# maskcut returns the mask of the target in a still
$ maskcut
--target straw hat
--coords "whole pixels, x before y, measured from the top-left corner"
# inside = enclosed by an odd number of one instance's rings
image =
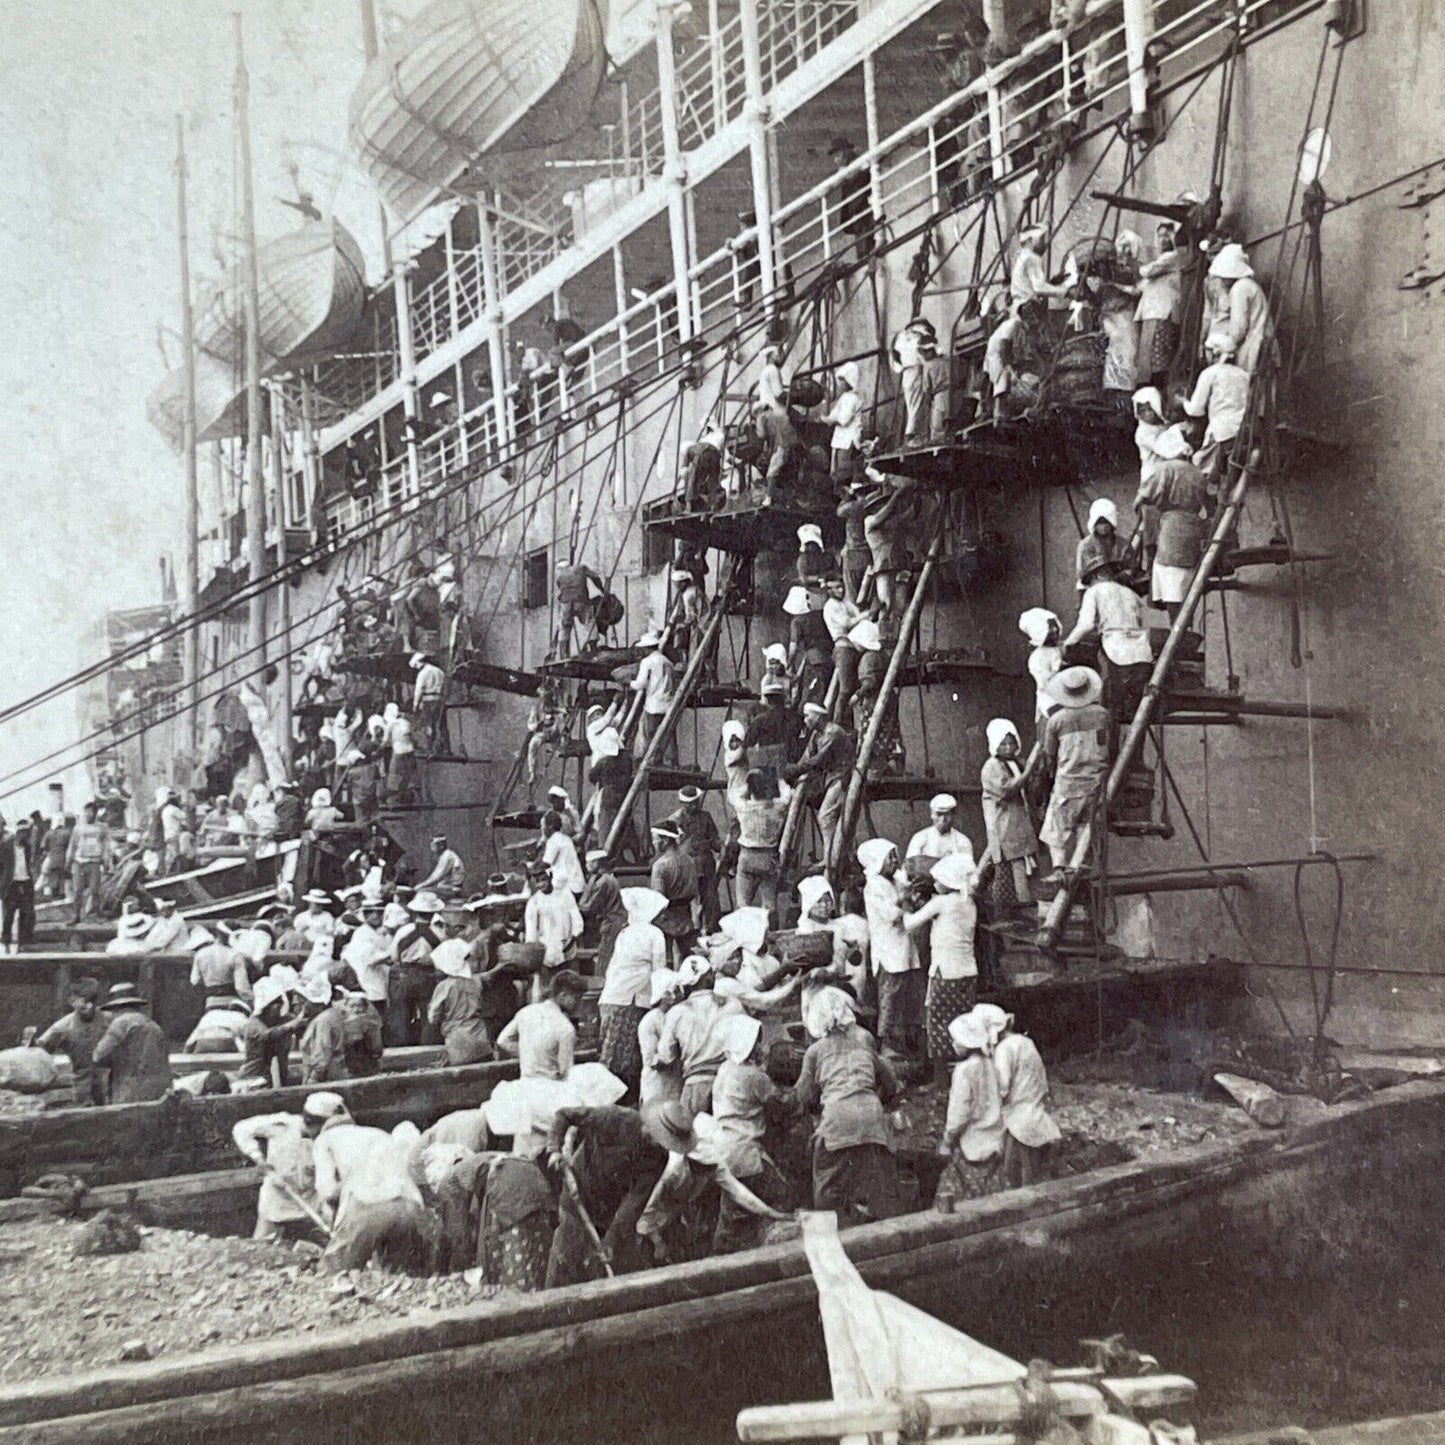
[[[410,912],[417,916],[428,915],[432,916],[445,911],[447,905],[438,895],[429,890],[421,890],[411,899],[407,906]]]
[[[145,1007],[149,1001],[138,992],[134,983],[122,982],[111,986],[104,1001],[99,1007],[106,1011],[130,1007]]]
[[[1079,709],[1098,701],[1102,693],[1102,681],[1095,669],[1085,666],[1074,666],[1062,670],[1050,679],[1044,690],[1046,696],[1052,701],[1066,708]]]
[[[313,888],[304,894],[302,898],[303,902],[320,906],[327,906],[331,901],[331,895],[322,889]]]
[[[154,921],[150,915],[139,913],[124,915],[118,922],[117,935],[121,939],[138,940],[148,933]]]

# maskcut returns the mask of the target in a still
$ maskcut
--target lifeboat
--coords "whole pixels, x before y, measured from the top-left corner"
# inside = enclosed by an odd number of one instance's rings
[[[334,218],[309,223],[258,248],[258,301],[262,375],[270,374],[308,358],[323,356],[349,336],[362,316],[366,300],[365,261],[355,238]],[[244,323],[241,268],[231,267],[219,284],[201,293],[196,304],[196,344],[197,440],[206,441],[237,434],[244,423]],[[147,410],[152,423],[176,446],[181,445],[184,408],[184,371],[171,372],[150,396]]]
[[[539,166],[547,148],[572,138],[587,121],[603,80],[606,61],[606,0],[550,0],[526,5],[513,0],[434,0],[396,33],[366,69],[350,103],[349,129],[352,145],[398,221],[407,222],[445,190],[475,192],[479,187]]]

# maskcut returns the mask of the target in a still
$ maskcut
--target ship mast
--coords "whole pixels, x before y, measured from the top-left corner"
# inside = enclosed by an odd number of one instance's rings
[[[241,15],[234,18],[236,45],[235,110],[240,150],[243,260],[241,294],[245,339],[247,506],[247,532],[249,555],[249,581],[257,584],[265,573],[265,490],[261,467],[262,424],[261,409],[259,314],[259,285],[249,117],[249,82],[242,45]],[[263,668],[266,658],[266,606],[264,589],[257,586],[250,600],[249,641],[252,659],[248,670]]]
[[[177,199],[184,387],[182,441],[185,470],[185,497],[186,517],[184,613],[193,620],[199,611],[198,498],[196,396],[194,323],[188,245],[187,169],[183,116],[177,114]],[[190,696],[190,739],[193,747],[196,741],[199,710],[200,624],[193,622],[187,631],[184,654],[184,687]]]

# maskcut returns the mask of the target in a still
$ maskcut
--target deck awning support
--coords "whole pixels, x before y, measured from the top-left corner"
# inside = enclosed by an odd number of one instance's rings
[[[678,340],[685,343],[694,335],[695,312],[689,268],[688,232],[685,200],[686,168],[682,154],[677,106],[677,83],[673,36],[674,0],[660,0],[657,9],[656,43],[659,80],[659,101],[664,150],[671,257],[677,305]]]
[[[740,0],[739,13],[743,56],[753,208],[757,226],[757,260],[764,307],[769,309],[776,286],[776,272],[772,218],[772,196],[767,137],[767,111],[764,88],[757,0]]]

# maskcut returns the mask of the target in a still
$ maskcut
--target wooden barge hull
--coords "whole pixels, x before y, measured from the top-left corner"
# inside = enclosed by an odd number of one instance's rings
[[[587,1439],[642,1442],[723,1440],[741,1406],[827,1394],[828,1375],[813,1286],[800,1241],[520,1298],[501,1299],[421,1318],[287,1338],[0,1389],[0,1445],[177,1445],[423,1439],[438,1445],[494,1438],[517,1442]],[[1005,1348],[1037,1331],[1055,1332],[1072,1299],[1082,1322],[1104,1318],[1131,1280],[1187,1255],[1225,1272],[1265,1253],[1309,1260],[1318,1234],[1343,1196],[1356,1208],[1427,1211],[1445,1156],[1445,1084],[1419,1082],[1399,1087],[1284,1132],[1207,1145],[976,1201],[951,1216],[927,1212],[847,1232],[844,1243],[866,1280]]]
[[[294,1087],[253,1093],[200,1097],[177,1093],[155,1102],[57,1110],[0,1119],[0,1198],[10,1197],[46,1173],[61,1172],[79,1177],[94,1186],[234,1168],[238,1158],[230,1133],[240,1119],[271,1112],[298,1112],[313,1087]],[[389,1073],[327,1085],[343,1096],[357,1121],[389,1129],[405,1119],[424,1127],[450,1112],[478,1107],[501,1081],[517,1077],[516,1061],[506,1060],[457,1067]]]

